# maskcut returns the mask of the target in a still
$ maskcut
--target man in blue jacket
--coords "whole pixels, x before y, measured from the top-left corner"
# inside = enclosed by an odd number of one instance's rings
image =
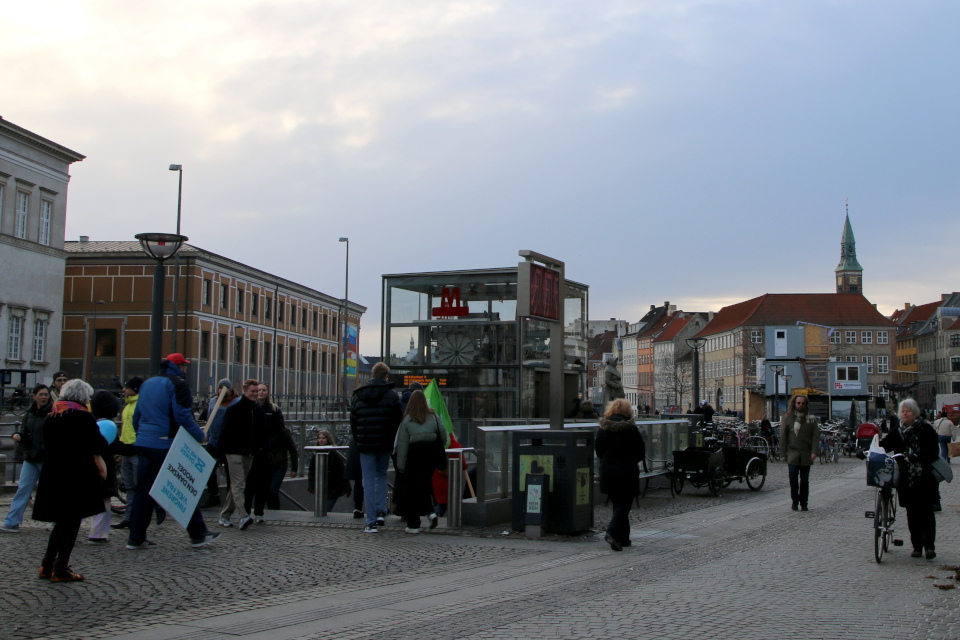
[[[138,403],[133,418],[133,426],[137,433],[135,447],[138,458],[137,467],[137,486],[133,501],[127,549],[138,550],[155,548],[157,544],[145,539],[153,509],[153,501],[149,493],[180,426],[184,427],[199,443],[206,441],[205,435],[195,421],[192,411],[192,398],[189,386],[184,379],[185,365],[191,364],[179,353],[173,353],[161,362],[160,372],[141,384]],[[221,534],[208,532],[198,509],[192,515],[187,529],[192,547],[202,547],[217,539]]]

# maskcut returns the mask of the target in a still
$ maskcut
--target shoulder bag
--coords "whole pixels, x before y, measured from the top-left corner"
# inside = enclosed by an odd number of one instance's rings
[[[931,471],[935,479],[939,482],[945,482],[950,483],[953,478],[953,474],[951,466],[942,458],[938,457],[936,461],[931,464]]]

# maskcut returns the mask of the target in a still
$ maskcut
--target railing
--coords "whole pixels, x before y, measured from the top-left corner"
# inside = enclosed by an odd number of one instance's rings
[[[279,407],[287,419],[347,419],[349,409],[349,400],[341,396],[325,396],[281,394],[270,396],[271,401]],[[211,395],[204,393],[196,396],[195,409],[198,415],[209,406]]]

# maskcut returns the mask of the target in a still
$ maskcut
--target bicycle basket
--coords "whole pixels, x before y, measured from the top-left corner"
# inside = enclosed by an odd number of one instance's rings
[[[888,486],[897,487],[899,483],[899,467],[896,462],[892,457],[882,453],[876,452],[870,452],[867,461],[867,485],[877,487],[886,487]]]

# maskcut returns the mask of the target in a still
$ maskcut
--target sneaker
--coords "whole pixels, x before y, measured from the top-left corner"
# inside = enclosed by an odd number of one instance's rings
[[[422,531],[421,530],[420,528],[413,528],[407,527],[406,529],[405,527],[405,532],[409,534],[418,534]]]
[[[363,532],[366,533],[377,533],[378,531],[377,527],[374,525],[369,525],[364,528]]]
[[[248,515],[247,517],[240,520],[239,525],[239,529],[242,531],[246,530],[252,524],[254,520],[253,516]]]
[[[220,517],[219,522],[220,525],[224,527],[231,527],[234,525],[233,524],[229,518],[225,517]]]
[[[378,516],[376,520],[376,523],[378,527],[386,526],[385,525],[385,517],[383,516]]]
[[[430,523],[428,528],[431,530],[435,529],[438,525],[439,518],[435,513],[431,513],[429,516]]]
[[[364,517],[364,513],[360,510],[356,508],[353,512],[353,518],[355,519],[359,519]]]
[[[132,550],[145,550],[154,549],[158,546],[157,543],[152,542],[148,540],[144,540],[138,543],[128,542],[125,549]]]
[[[115,524],[111,525],[111,529],[129,529],[130,525],[129,521],[123,520]]]
[[[911,552],[910,556],[913,558],[919,558],[922,556],[922,552],[919,550],[915,550]]]
[[[618,541],[609,534],[605,534],[604,541],[608,543],[613,551],[622,551],[623,547]]]
[[[925,558],[929,560],[933,559],[937,556],[936,555],[935,551],[932,549],[927,549],[925,553]]]
[[[73,572],[68,566],[67,568],[55,571],[50,579],[53,583],[80,581],[84,580],[84,577],[80,574]]]
[[[91,544],[98,545],[102,545],[107,543],[110,541],[106,538],[88,538],[88,543]]]
[[[218,532],[207,532],[203,538],[197,539],[191,539],[191,546],[195,548],[199,548],[207,545],[217,540],[222,534]]]
[[[0,526],[0,531],[8,533],[19,533],[19,525],[8,525],[4,524]]]
[[[265,521],[264,517],[261,515],[257,515],[259,516],[255,516],[255,521],[257,524],[264,523]]]

